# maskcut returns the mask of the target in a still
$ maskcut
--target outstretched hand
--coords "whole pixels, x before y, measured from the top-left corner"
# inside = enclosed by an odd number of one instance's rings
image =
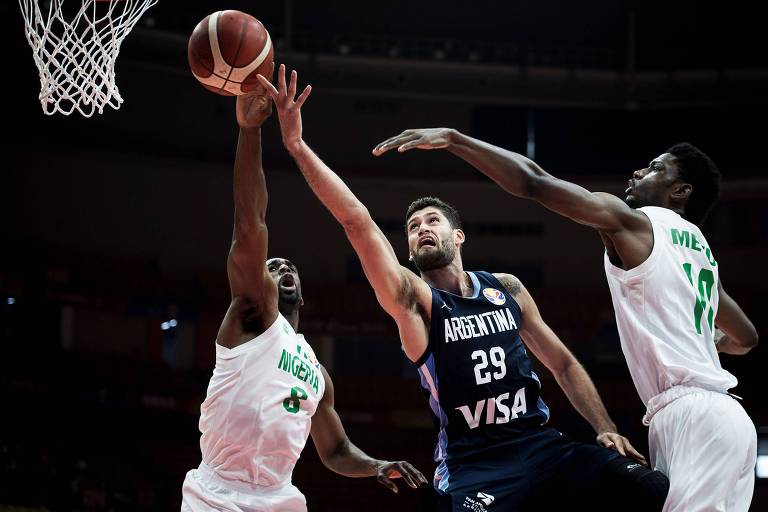
[[[296,98],[297,84],[297,72],[293,69],[289,85],[286,81],[286,70],[285,65],[281,64],[278,71],[278,89],[273,86],[265,77],[258,75],[258,79],[268,95],[274,102],[278,115],[283,143],[289,152],[300,144],[302,140],[302,127],[301,108],[311,92],[311,86],[307,85],[300,95]]]
[[[421,472],[415,468],[409,463],[405,461],[400,461],[390,462],[382,461],[377,467],[377,479],[381,484],[390,489],[393,493],[398,493],[398,488],[396,484],[393,480],[401,477],[410,487],[415,488],[422,484],[428,484],[427,480]]]
[[[374,148],[372,152],[375,156],[379,156],[388,151],[397,148],[397,152],[403,152],[415,148],[428,150],[433,149],[441,149],[446,147],[450,144],[450,140],[453,130],[448,128],[430,128],[426,129],[409,129],[396,136],[390,138],[380,143]]]
[[[627,438],[615,432],[602,432],[597,437],[598,444],[607,448],[612,449],[624,456],[630,457],[636,460],[640,463],[647,466],[648,464],[644,456],[633,447]]]
[[[267,118],[271,115],[272,109],[272,104],[266,90],[262,86],[258,86],[254,91],[238,96],[236,102],[236,113],[238,125],[243,128],[251,128],[260,127]],[[270,78],[274,70],[274,62],[269,72]]]

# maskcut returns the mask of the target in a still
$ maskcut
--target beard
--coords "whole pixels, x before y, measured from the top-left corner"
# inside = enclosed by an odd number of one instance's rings
[[[424,272],[442,268],[450,264],[453,260],[455,256],[455,247],[451,240],[444,240],[435,250],[427,252],[426,251],[413,254],[413,261],[416,267],[420,272]]]

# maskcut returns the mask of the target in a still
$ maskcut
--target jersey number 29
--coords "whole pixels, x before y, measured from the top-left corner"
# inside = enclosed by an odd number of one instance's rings
[[[506,374],[507,370],[505,362],[505,351],[499,346],[490,348],[487,355],[484,350],[477,350],[471,353],[472,360],[479,361],[474,367],[474,373],[477,385],[485,384],[489,383],[493,380],[498,380],[503,378]],[[489,365],[489,358],[491,364],[496,369],[486,369]]]

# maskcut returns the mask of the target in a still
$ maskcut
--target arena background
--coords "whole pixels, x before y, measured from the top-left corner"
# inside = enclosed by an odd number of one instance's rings
[[[0,187],[0,338],[1,342],[0,510],[178,510],[184,472],[200,463],[197,420],[213,362],[215,332],[229,301],[225,263],[231,232],[231,171],[237,134],[233,100],[208,93],[188,72],[185,40],[197,22],[215,9],[246,10],[266,23],[276,45],[276,60],[296,69],[315,89],[304,111],[306,140],[365,202],[405,263],[404,210],[413,198],[436,194],[459,207],[466,225],[465,267],[515,273],[529,286],[545,318],[588,369],[620,430],[646,452],[646,431],[640,421],[643,411],[621,356],[603,269],[599,236],[532,203],[513,199],[457,158],[437,152],[371,157],[374,144],[409,127],[450,126],[519,152],[534,151],[536,160],[552,173],[596,190],[622,193],[630,174],[677,141],[690,141],[711,155],[725,175],[722,199],[703,229],[720,261],[723,282],[748,313],[764,338],[768,226],[764,123],[768,113],[768,61],[763,17],[733,4],[706,6],[701,2],[427,1],[244,2],[159,0],[126,39],[116,68],[124,106],[90,118],[42,115],[38,100],[39,82],[16,1],[2,3],[4,148]],[[412,367],[401,354],[393,322],[381,311],[340,228],[315,199],[281,146],[275,118],[264,126],[264,162],[269,188],[270,254],[291,258],[300,268],[306,302],[300,326],[335,380],[337,408],[352,440],[375,457],[408,459],[429,476],[435,432]],[[313,511],[417,509],[415,492],[394,495],[371,479],[347,479],[323,469],[310,440],[293,475]],[[722,356],[723,365],[741,380],[736,392],[761,433],[761,455],[768,455],[768,403],[762,398],[767,352],[760,346],[745,357]],[[590,443],[594,433],[569,406],[550,374],[542,370],[543,394],[552,411],[551,425]],[[758,479],[752,511],[768,507],[768,481]],[[160,327],[173,318],[179,323],[166,331]]]

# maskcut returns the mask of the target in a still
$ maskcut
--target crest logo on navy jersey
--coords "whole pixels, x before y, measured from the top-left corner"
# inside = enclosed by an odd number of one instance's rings
[[[485,298],[490,302],[495,305],[502,305],[506,302],[506,298],[504,294],[500,290],[493,288],[485,288],[482,292]]]

